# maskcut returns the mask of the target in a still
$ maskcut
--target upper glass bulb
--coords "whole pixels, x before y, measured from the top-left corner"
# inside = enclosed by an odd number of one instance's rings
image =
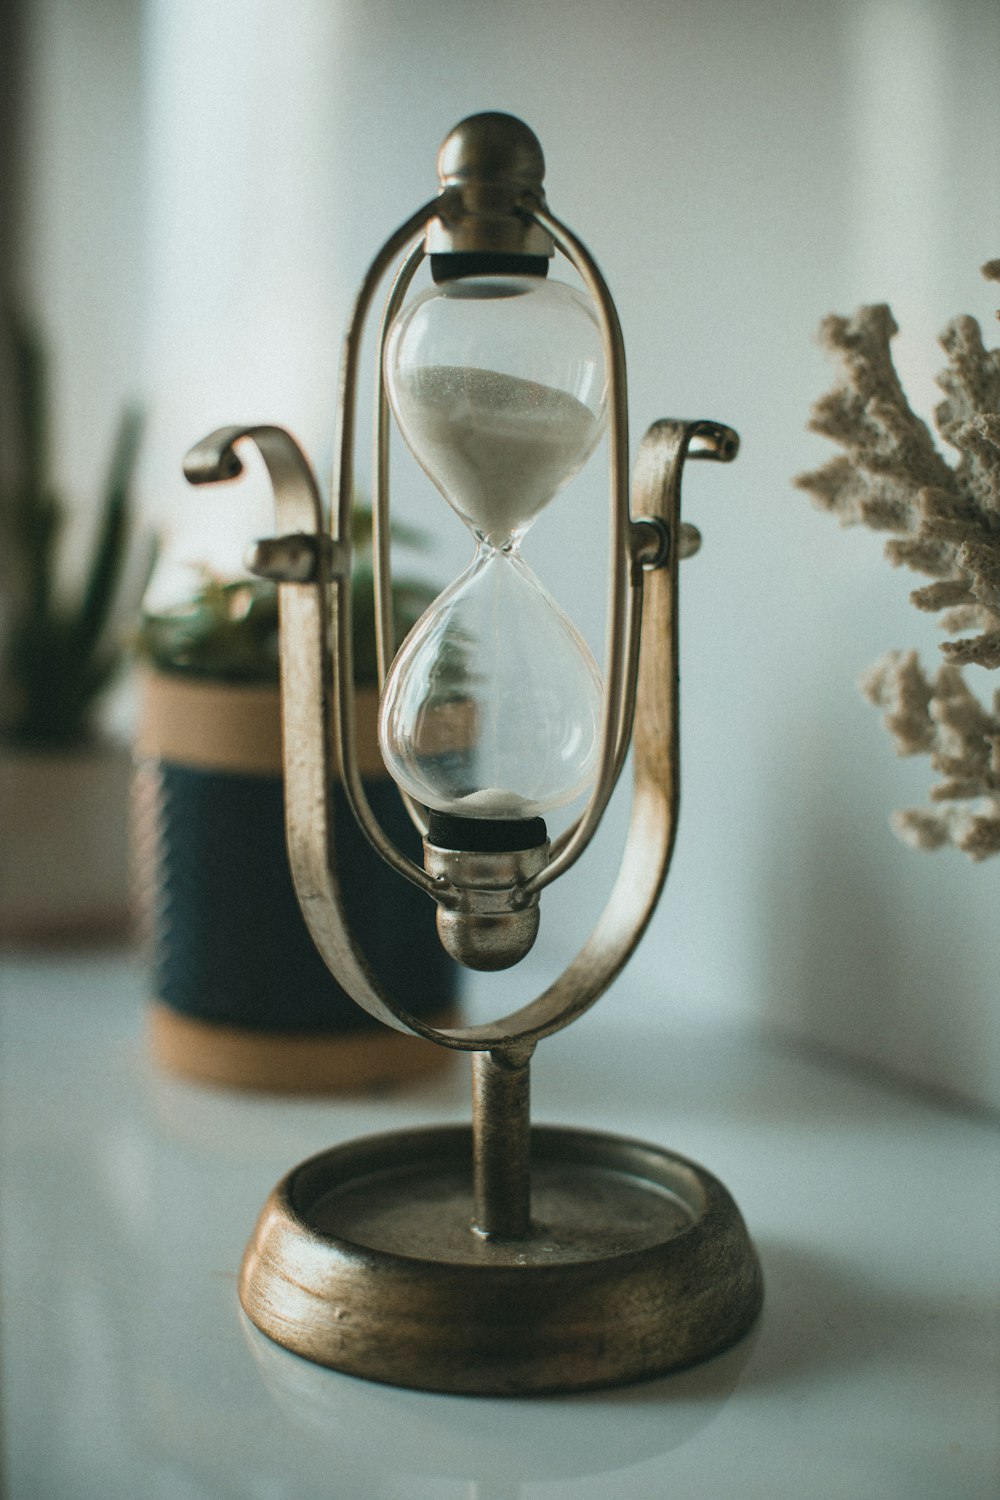
[[[593,308],[583,295],[568,285],[536,276],[473,276],[446,282],[421,294],[397,317],[387,342],[384,374],[390,403],[409,448],[444,496],[479,537],[498,547],[523,535],[537,514],[584,464],[601,436],[605,420],[606,386],[600,331]]]
[[[538,513],[583,465],[600,439],[605,419],[606,381],[599,325],[589,302],[570,286],[533,276],[472,276],[432,288],[403,310],[388,335],[384,375],[389,399],[403,435],[418,461],[477,538],[477,556],[463,575],[436,601],[404,643],[386,681],[380,716],[381,753],[392,776],[414,798],[437,811],[473,818],[522,819],[545,814],[586,790],[596,774],[601,716],[601,676],[584,641],[517,554],[520,540]]]

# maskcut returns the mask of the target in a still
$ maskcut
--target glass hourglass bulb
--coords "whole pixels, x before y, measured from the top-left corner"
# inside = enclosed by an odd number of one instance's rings
[[[470,276],[432,288],[403,310],[386,341],[385,382],[394,414],[415,457],[475,536],[478,550],[470,566],[434,603],[403,644],[386,681],[380,716],[380,743],[389,774],[418,801],[439,812],[472,819],[519,820],[541,816],[587,790],[597,770],[602,686],[594,660],[577,631],[520,557],[519,544],[534,518],[588,459],[604,430],[606,388],[598,322],[586,298],[569,286],[534,276]]]

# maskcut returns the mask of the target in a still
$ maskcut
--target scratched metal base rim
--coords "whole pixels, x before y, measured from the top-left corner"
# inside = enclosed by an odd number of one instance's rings
[[[387,1384],[460,1394],[511,1395],[591,1389],[651,1378],[718,1354],[749,1331],[762,1302],[759,1262],[738,1209],[723,1185],[702,1167],[655,1145],[597,1132],[537,1126],[532,1130],[533,1230],[523,1241],[490,1244],[471,1230],[472,1150],[470,1128],[445,1126],[367,1137],[331,1149],[295,1167],[271,1192],[247,1249],[240,1277],[240,1300],[251,1321],[278,1344],[321,1365]]]

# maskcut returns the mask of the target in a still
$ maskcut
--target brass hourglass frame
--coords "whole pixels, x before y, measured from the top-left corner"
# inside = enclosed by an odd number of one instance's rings
[[[473,1128],[414,1131],[333,1149],[296,1169],[273,1192],[246,1254],[240,1296],[249,1317],[269,1336],[316,1361],[392,1383],[455,1391],[525,1391],[580,1388],[638,1378],[713,1354],[746,1331],[760,1304],[760,1270],[735,1203],[705,1170],[654,1147],[588,1132],[531,1129],[528,1067],[537,1042],[572,1022],[607,989],[632,954],[657,904],[673,851],[679,800],[677,597],[679,559],[697,549],[699,534],[680,517],[681,474],[688,457],[730,462],[738,450],[737,434],[717,421],[657,421],[640,443],[630,495],[625,358],[618,312],[588,249],[544,204],[541,149],[526,126],[506,115],[483,115],[464,122],[447,138],[439,157],[441,193],[408,218],[376,255],[358,294],[344,343],[334,501],[328,534],[318,489],[306,459],[288,433],[272,426],[221,428],[191,450],[184,469],[193,484],[232,478],[241,471],[236,444],[251,439],[264,459],[274,489],[279,537],[256,544],[253,570],[278,581],[287,840],[294,883],[313,940],[340,984],[367,1012],[390,1026],[473,1055]],[[389,327],[425,254],[551,255],[554,246],[575,268],[598,308],[609,385],[610,563],[606,677],[597,781],[582,814],[549,849],[491,855],[428,849],[428,868],[415,866],[385,837],[366,800],[355,751],[350,592],[355,420],[363,333],[379,285],[403,255],[382,319],[375,427],[374,537],[379,669],[384,681],[392,649],[388,500],[388,413],[380,360]],[[423,889],[487,953],[496,933],[536,915],[539,892],[581,857],[604,813],[631,743],[635,767],[632,813],[621,866],[606,907],[584,947],[545,992],[497,1022],[441,1029],[429,1026],[378,984],[348,926],[334,872],[333,782],[340,779],[354,817],[387,863]],[[551,1227],[532,1219],[532,1170],[570,1176],[555,1192],[586,1217],[595,1182],[640,1183],[645,1223],[634,1243],[622,1238],[613,1205],[573,1243],[551,1244]],[[351,1211],[339,1226],[328,1204],[349,1201],[396,1172],[389,1212],[408,1220],[401,1244],[353,1237]],[[469,1199],[467,1243],[438,1242],[443,1172],[450,1198]],[[684,1232],[663,1229],[662,1204],[679,1205]],[[409,802],[412,817],[426,834],[424,810]]]

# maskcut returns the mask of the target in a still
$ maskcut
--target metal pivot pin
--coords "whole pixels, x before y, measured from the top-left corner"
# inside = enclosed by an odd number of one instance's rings
[[[686,458],[733,459],[738,437],[719,422],[657,421],[642,440],[630,482],[624,350],[614,302],[590,253],[544,204],[542,151],[530,130],[510,116],[485,114],[461,123],[439,153],[441,188],[379,251],[361,287],[345,341],[332,531],[327,535],[314,476],[292,437],[278,427],[222,428],[191,450],[185,468],[193,484],[233,478],[241,440],[254,441],[272,477],[280,537],[257,547],[257,566],[279,582],[287,835],[296,892],[316,944],[344,990],[385,1024],[473,1054],[473,1126],[417,1129],[342,1144],[298,1166],[272,1191],[245,1255],[239,1291],[246,1314],[271,1339],[320,1364],[399,1385],[471,1394],[578,1390],[644,1378],[708,1357],[737,1340],[756,1318],[763,1292],[758,1260],[734,1200],[706,1170],[657,1146],[591,1131],[530,1125],[529,1067],[536,1044],[574,1020],[612,984],[638,943],[660,896],[674,844],[679,792],[677,597],[679,559],[698,549],[698,533],[680,520],[681,477]],[[384,859],[436,903],[441,941],[460,962],[485,970],[516,964],[535,939],[541,893],[586,851],[632,747],[634,802],[621,867],[602,916],[580,953],[544,993],[496,1023],[436,1030],[379,987],[350,931],[334,872],[331,785],[339,776],[353,814]],[[412,865],[384,836],[366,801],[354,751],[349,541],[356,397],[363,330],[382,277],[403,256],[382,320],[377,388],[374,516],[384,755],[425,838],[425,866]],[[598,442],[606,417],[610,466],[609,618],[604,690],[588,708],[595,670],[569,624],[549,614],[518,549],[531,520]],[[476,538],[477,557],[393,658],[388,527],[389,401],[412,449]],[[507,618],[512,630],[500,653],[517,651],[513,628],[520,610],[544,617],[549,643],[537,656],[558,656],[574,699],[554,717],[573,723],[561,739],[539,715],[553,693],[531,657],[516,663],[517,704],[490,702],[511,685],[482,667],[498,655],[481,621]],[[589,785],[584,811],[550,840],[545,816]],[[546,278],[555,251],[577,271],[584,293]],[[410,283],[428,255],[435,287],[409,301]]]

